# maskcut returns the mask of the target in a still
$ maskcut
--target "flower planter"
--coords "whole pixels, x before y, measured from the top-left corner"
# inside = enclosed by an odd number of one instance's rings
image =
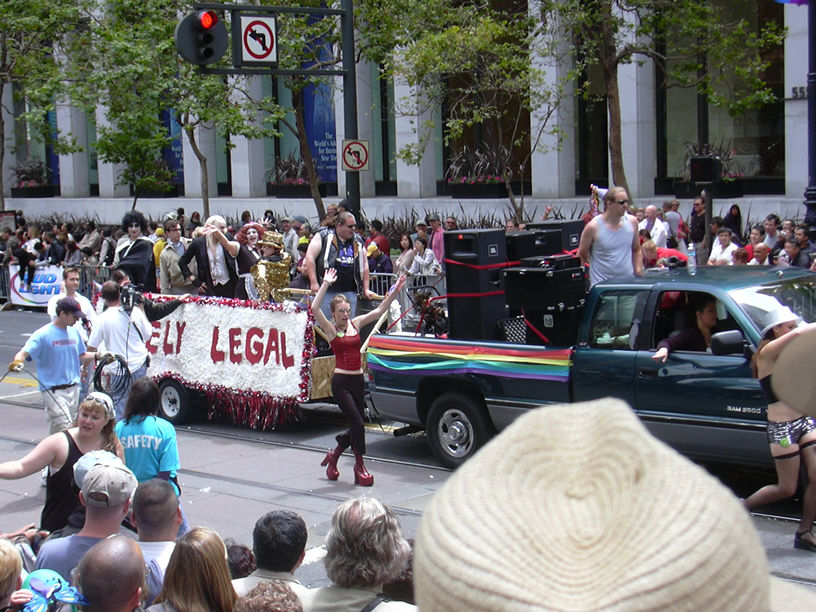
[[[718,198],[732,198],[743,197],[744,193],[744,182],[738,178],[737,180],[726,182],[718,182],[713,185],[713,197]],[[697,197],[704,186],[685,181],[676,181],[674,184],[674,194],[677,199],[691,199]]]
[[[11,187],[11,197],[20,198],[38,198],[59,196],[60,192],[60,189],[58,185],[38,185],[40,186],[20,187]]]
[[[507,191],[504,183],[477,183],[473,184],[465,183],[447,183],[446,188],[447,195],[457,198],[507,198]]]
[[[297,185],[298,184],[288,185],[282,185],[267,183],[267,195],[283,198],[311,198],[311,190],[309,184]],[[327,194],[326,185],[322,183],[318,185],[319,194],[324,198]]]

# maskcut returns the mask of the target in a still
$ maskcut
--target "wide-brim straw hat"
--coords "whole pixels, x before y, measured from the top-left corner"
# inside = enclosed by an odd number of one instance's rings
[[[771,380],[773,391],[780,400],[801,414],[816,418],[816,378],[813,360],[816,353],[816,329],[796,330],[797,336],[784,346],[774,365]]]
[[[697,466],[651,436],[626,403],[612,398],[592,402],[542,407],[525,414],[457,470],[433,498],[425,512],[416,538],[414,568],[416,604],[424,612],[443,610],[688,610],[692,611],[797,609],[816,605],[816,597],[802,587],[770,577],[765,552],[748,514],[729,490]]]

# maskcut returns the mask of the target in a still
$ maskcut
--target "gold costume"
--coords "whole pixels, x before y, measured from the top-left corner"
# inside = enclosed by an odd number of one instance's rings
[[[258,293],[258,299],[264,301],[272,300],[278,303],[289,298],[290,293],[287,288],[290,282],[289,272],[291,265],[291,256],[284,251],[283,238],[278,232],[266,231],[258,244],[262,246],[272,246],[276,252],[270,256],[261,259],[249,270]]]

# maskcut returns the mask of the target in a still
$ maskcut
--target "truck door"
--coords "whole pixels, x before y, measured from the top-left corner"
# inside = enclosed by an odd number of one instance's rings
[[[710,443],[697,435],[688,435],[693,431],[734,429],[756,429],[765,419],[764,412],[765,404],[757,381],[753,376],[750,361],[744,354],[728,355],[716,355],[698,350],[675,350],[670,353],[665,364],[652,359],[659,341],[687,326],[694,325],[693,306],[714,296],[701,292],[653,292],[646,311],[653,314],[645,342],[637,353],[634,383],[636,397],[634,405],[638,414],[653,432],[683,452],[694,454],[697,446],[709,447]],[[740,329],[734,314],[721,302],[717,302],[718,322],[713,332]]]
[[[633,406],[635,401],[634,370],[642,318],[649,291],[645,289],[604,290],[592,306],[587,334],[581,329],[581,338],[574,354],[572,371],[573,397],[576,402],[610,396],[621,398]]]

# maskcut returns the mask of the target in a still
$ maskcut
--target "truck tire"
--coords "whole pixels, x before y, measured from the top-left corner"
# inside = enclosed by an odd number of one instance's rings
[[[184,423],[190,418],[192,411],[190,394],[186,388],[180,383],[170,378],[166,378],[159,383],[160,396],[159,411],[160,416],[175,425]]]
[[[484,406],[474,397],[459,392],[448,392],[438,397],[431,405],[426,428],[432,452],[445,467],[456,468],[469,458],[491,438],[495,431],[486,413]]]

